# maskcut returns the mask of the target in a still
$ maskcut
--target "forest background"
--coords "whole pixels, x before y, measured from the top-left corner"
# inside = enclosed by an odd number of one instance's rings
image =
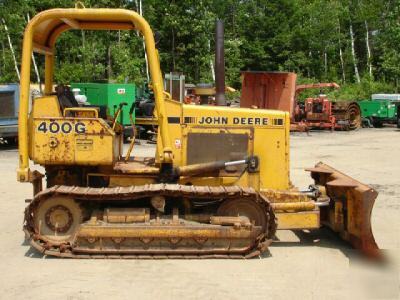
[[[187,83],[213,82],[214,41],[215,19],[224,20],[225,28],[226,84],[240,89],[240,72],[245,70],[272,71],[289,71],[298,73],[298,83],[325,82],[338,82],[343,88],[329,93],[332,98],[347,100],[357,100],[369,98],[372,93],[399,93],[400,86],[400,0],[226,0],[121,0],[117,1],[103,0],[87,0],[81,2],[87,7],[114,7],[131,9],[141,13],[161,39],[158,44],[162,70],[166,74],[172,71],[185,73]],[[142,41],[135,32],[118,31],[102,32],[86,32],[75,30],[63,34],[57,44],[55,81],[64,83],[101,81],[142,83],[146,78],[146,67]],[[28,20],[42,10],[59,7],[74,7],[76,1],[64,0],[0,0],[0,83],[18,82],[23,32]],[[38,72],[32,71],[32,79],[43,81],[43,57],[34,55]]]

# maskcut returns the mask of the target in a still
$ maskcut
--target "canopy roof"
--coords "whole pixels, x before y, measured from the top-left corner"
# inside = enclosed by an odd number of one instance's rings
[[[72,29],[97,30],[130,30],[137,29],[143,33],[144,27],[148,26],[147,22],[139,15],[136,12],[122,9],[88,9],[74,8],[72,9],[54,9],[42,12],[35,16],[28,25],[27,30],[32,30],[33,42],[33,48],[35,52],[46,54],[51,54],[53,48],[58,36],[63,32]]]

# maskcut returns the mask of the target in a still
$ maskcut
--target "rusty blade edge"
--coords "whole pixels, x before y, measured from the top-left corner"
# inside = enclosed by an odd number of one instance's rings
[[[345,179],[339,178],[341,179],[335,179],[331,181],[327,182],[327,185],[333,187],[343,187],[354,188],[358,186],[360,184],[354,183],[352,183],[352,181]]]
[[[327,174],[331,174],[334,172],[325,169],[323,168],[316,167],[312,168],[306,168],[305,171],[315,173],[322,173]]]
[[[359,200],[360,211],[357,211],[357,219],[361,227],[361,232],[359,236],[347,231],[339,233],[342,238],[350,243],[354,248],[358,249],[368,257],[373,258],[382,258],[381,252],[376,242],[372,231],[371,218],[373,207],[378,194],[378,192],[369,186],[360,182],[349,176],[321,162],[316,165],[319,168],[332,171],[330,177],[331,181],[327,181],[326,185],[332,188],[344,188],[349,189],[348,192],[353,193],[353,201]]]

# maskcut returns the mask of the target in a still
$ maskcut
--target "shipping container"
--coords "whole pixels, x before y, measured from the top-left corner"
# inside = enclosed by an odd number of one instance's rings
[[[129,115],[129,111],[132,105],[135,105],[136,93],[136,88],[135,84],[126,84],[104,83],[71,83],[71,89],[80,88],[80,94],[86,96],[88,102],[92,105],[98,105],[107,106],[109,115],[113,115],[117,110],[119,105],[124,102],[128,104],[128,105],[124,107],[119,120],[120,123],[125,126],[131,126]],[[133,121],[135,121],[135,115],[133,111]]]

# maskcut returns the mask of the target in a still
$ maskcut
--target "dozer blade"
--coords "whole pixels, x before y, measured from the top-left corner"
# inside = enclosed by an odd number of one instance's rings
[[[311,172],[311,176],[315,180],[315,184],[325,187],[327,195],[331,200],[330,206],[321,207],[321,223],[328,226],[345,240],[349,242],[353,247],[359,249],[368,256],[376,257],[379,256],[379,249],[375,241],[372,231],[370,218],[373,206],[378,193],[373,189],[367,185],[363,184],[348,176],[321,162],[314,167],[306,170]]]

